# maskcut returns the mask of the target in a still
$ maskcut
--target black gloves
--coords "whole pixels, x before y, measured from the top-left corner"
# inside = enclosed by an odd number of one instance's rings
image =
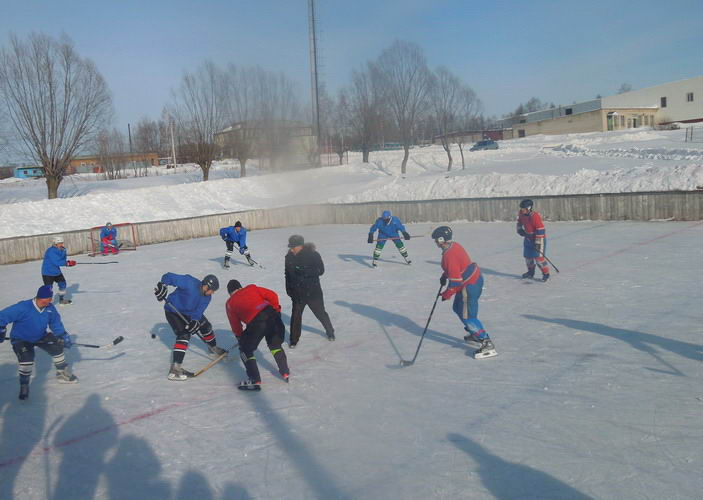
[[[158,301],[162,301],[166,298],[167,294],[167,287],[162,282],[158,282],[155,289],[154,288],[154,293]]]
[[[444,275],[443,274],[440,278],[440,282],[441,286],[445,286],[447,283],[447,277]]]
[[[405,240],[409,240],[411,238],[409,234],[410,233],[408,233],[404,231],[402,233]]]
[[[517,232],[520,236],[525,237],[527,234],[523,228],[521,228],[517,230]]]
[[[373,237],[373,233],[369,233],[367,241],[369,244],[373,243],[374,238]]]
[[[191,320],[187,323],[186,327],[186,331],[190,334],[195,334],[198,330],[200,326],[200,322],[197,320]]]
[[[6,326],[0,326],[0,343],[4,342],[6,338]]]

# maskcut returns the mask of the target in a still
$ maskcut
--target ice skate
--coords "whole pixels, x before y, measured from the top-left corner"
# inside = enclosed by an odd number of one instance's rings
[[[335,341],[336,339],[334,332],[335,331],[331,331],[326,333],[328,341]]]
[[[469,344],[474,344],[478,346],[481,346],[483,342],[472,334],[468,334],[463,337],[464,341]]]
[[[286,373],[282,375],[283,378],[286,383],[289,383],[290,379],[290,375],[287,373]]]
[[[216,358],[228,353],[228,351],[227,351],[222,348],[218,346],[212,346],[208,345],[208,350],[211,357]]]
[[[546,282],[550,278],[550,274],[548,273],[542,275],[542,282]]]
[[[223,268],[226,269],[230,269],[230,266],[229,261],[225,261],[223,264]]]
[[[527,272],[522,274],[521,278],[524,279],[530,278],[534,278],[534,270],[528,270]]]
[[[57,381],[61,383],[72,384],[78,382],[78,378],[73,374],[71,369],[68,365],[61,369],[57,368],[56,375]]]
[[[259,380],[258,382],[248,379],[244,381],[243,381],[238,385],[238,389],[243,390],[256,391],[260,391],[261,389],[261,383]]]
[[[19,396],[18,396],[20,400],[24,400],[28,399],[29,391],[29,384],[20,384],[20,389]]]
[[[170,368],[168,375],[168,379],[174,381],[183,381],[193,377],[194,375],[193,373],[183,369],[180,363],[173,363]]]
[[[372,260],[372,267],[376,268],[377,266],[377,262],[374,258],[374,260]]]
[[[497,356],[497,352],[494,345],[490,339],[483,340],[480,348],[474,352],[474,359],[482,359]]]
[[[61,298],[57,304],[61,306],[68,305],[72,304],[72,300],[63,298]]]

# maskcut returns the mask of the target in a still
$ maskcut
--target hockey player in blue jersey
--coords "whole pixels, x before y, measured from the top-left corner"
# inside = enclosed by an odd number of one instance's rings
[[[28,398],[29,392],[29,382],[33,371],[36,346],[52,356],[58,382],[65,383],[75,383],[79,380],[72,372],[65,360],[64,349],[70,348],[72,344],[71,338],[65,329],[58,312],[52,303],[53,295],[52,286],[43,284],[38,290],[35,298],[19,302],[0,311],[0,343],[5,341],[7,333],[7,326],[11,323],[10,341],[18,360],[19,366],[18,370],[20,387],[19,399],[24,400]]]
[[[227,269],[231,266],[229,263],[234,247],[234,243],[238,244],[239,253],[245,256],[249,265],[253,266],[256,264],[251,257],[246,242],[247,230],[240,221],[236,221],[235,226],[224,227],[220,229],[220,236],[226,244],[226,249],[223,267]]]
[[[166,319],[173,330],[176,337],[172,352],[172,362],[168,376],[168,380],[181,381],[194,376],[192,372],[186,371],[181,367],[190,342],[191,335],[198,335],[208,346],[208,350],[210,354],[217,357],[228,352],[216,345],[216,338],[211,324],[204,314],[206,309],[210,303],[212,294],[219,289],[219,281],[215,275],[207,275],[201,280],[189,275],[183,275],[172,273],[165,273],[154,289],[154,293],[158,301],[165,301],[164,308]],[[167,286],[177,287],[169,296]]]
[[[117,229],[108,221],[105,226],[100,230],[100,249],[103,256],[107,255],[109,251],[113,254],[118,254],[120,246],[117,241]]]
[[[60,266],[72,267],[76,265],[76,261],[67,259],[67,252],[64,246],[64,241],[61,236],[57,236],[52,239],[53,244],[45,252],[41,270],[43,283],[52,287],[54,282],[58,283],[58,287],[59,305],[66,305],[73,302],[65,297],[67,285],[66,280],[61,271]]]
[[[400,232],[405,240],[409,240],[411,236],[407,233],[406,229],[398,217],[392,215],[389,210],[385,210],[370,228],[367,241],[370,244],[374,242],[374,233],[378,230],[378,236],[374,250],[372,263],[373,267],[378,266],[376,262],[380,257],[382,251],[387,241],[392,241],[395,245],[407,264],[412,263],[408,257],[408,253],[399,234]]]

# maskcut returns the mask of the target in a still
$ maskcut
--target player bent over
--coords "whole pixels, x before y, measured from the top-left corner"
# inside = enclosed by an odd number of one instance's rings
[[[52,287],[48,285],[42,285],[38,290],[35,298],[19,302],[0,311],[0,343],[6,339],[7,325],[12,324],[10,339],[13,350],[17,357],[19,365],[18,370],[20,387],[19,400],[27,400],[29,393],[29,381],[34,368],[35,347],[39,347],[53,357],[57,381],[63,383],[77,383],[78,379],[72,372],[70,367],[65,360],[64,349],[70,348],[72,344],[71,336],[66,332],[59,313],[52,303],[53,295]]]
[[[285,381],[289,380],[289,370],[286,354],[282,346],[285,334],[285,328],[280,315],[281,308],[277,294],[271,290],[252,284],[242,288],[238,280],[230,280],[226,288],[230,296],[226,304],[226,312],[233,332],[239,341],[240,356],[244,364],[248,379],[240,383],[239,388],[245,390],[260,390],[261,378],[254,352],[264,337],[277,365],[279,372]],[[246,325],[246,329],[242,329],[242,322]]]
[[[215,275],[207,275],[201,281],[190,275],[182,275],[171,273],[165,273],[154,290],[157,300],[165,302],[164,310],[166,319],[173,330],[176,337],[172,353],[172,362],[168,376],[168,380],[181,381],[193,377],[193,373],[181,368],[192,335],[198,335],[208,346],[209,353],[216,357],[227,352],[216,345],[216,339],[211,324],[203,314],[210,303],[212,294],[219,289],[219,281]],[[166,286],[173,286],[177,289],[170,294]]]

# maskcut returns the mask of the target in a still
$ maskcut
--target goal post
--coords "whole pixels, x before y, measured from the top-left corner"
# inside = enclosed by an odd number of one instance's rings
[[[136,250],[138,246],[137,231],[136,226],[132,223],[116,223],[111,226],[117,230],[116,240],[119,251],[131,250]],[[92,257],[100,255],[105,251],[109,254],[113,253],[111,248],[104,249],[100,236],[100,232],[106,226],[97,226],[90,229],[89,236],[89,248],[91,249],[88,255]]]

